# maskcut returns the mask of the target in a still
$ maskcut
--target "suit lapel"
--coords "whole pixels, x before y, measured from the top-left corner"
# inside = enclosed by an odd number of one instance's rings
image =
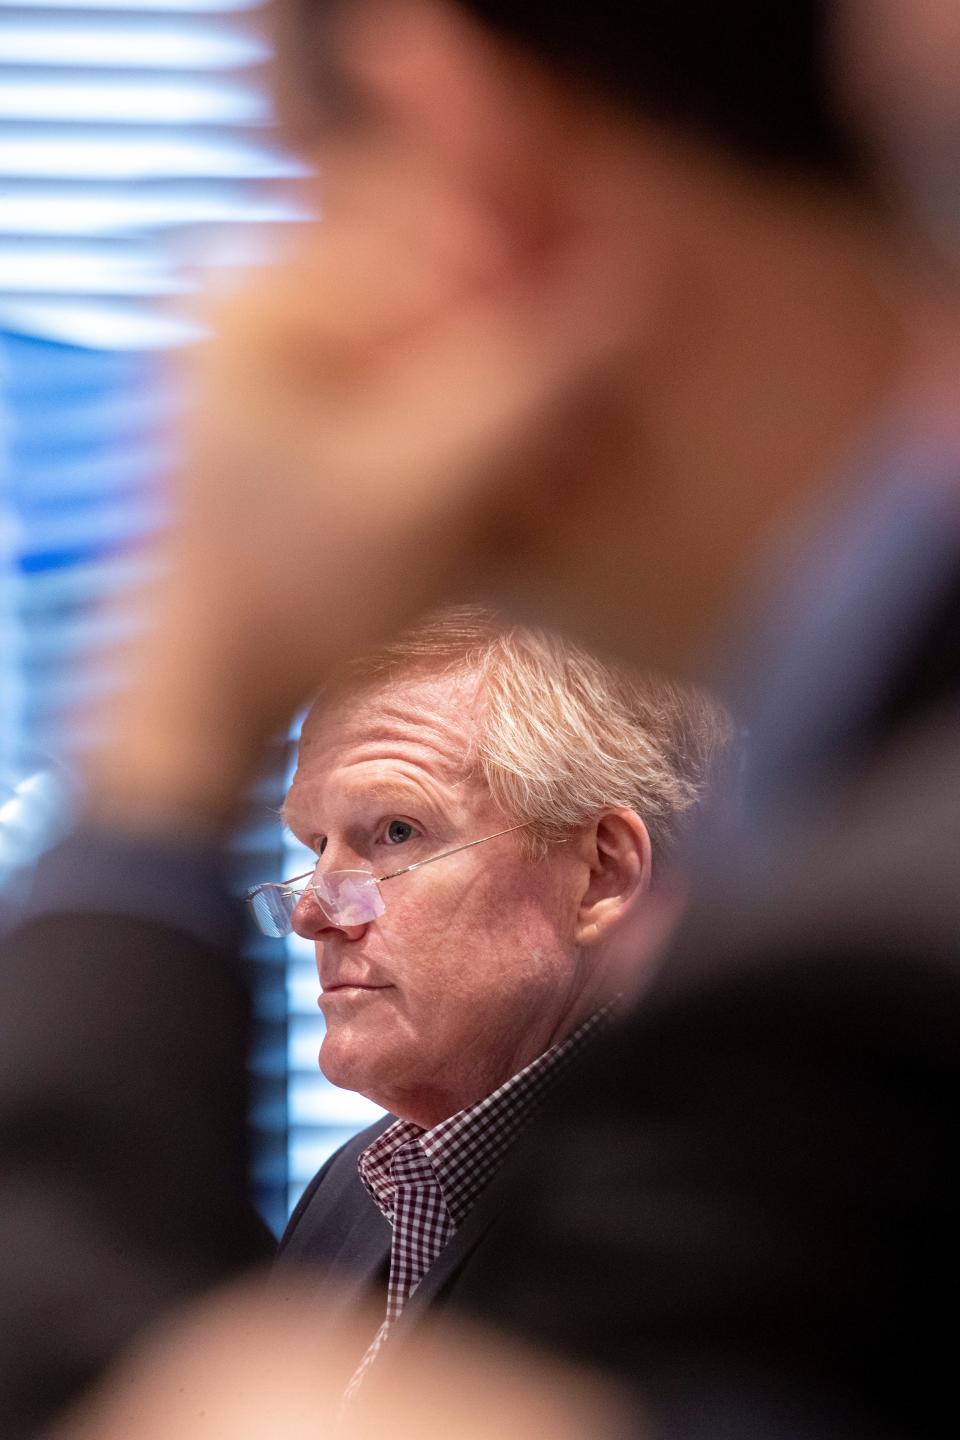
[[[424,1311],[438,1299],[482,1240],[499,1215],[501,1208],[502,1175],[510,1166],[504,1166],[486,1188],[464,1221],[428,1271],[406,1305],[396,1327],[397,1331],[405,1330],[416,1323]]]

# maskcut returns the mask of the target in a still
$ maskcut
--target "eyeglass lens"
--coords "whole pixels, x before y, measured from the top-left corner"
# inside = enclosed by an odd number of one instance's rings
[[[323,911],[332,922],[341,925],[358,925],[368,923],[380,917],[385,912],[385,905],[375,877],[364,872],[334,871],[316,878],[312,888]]]
[[[385,906],[374,876],[360,871],[340,871],[318,876],[311,885],[300,889],[271,885],[260,888],[250,898],[255,918],[262,932],[272,938],[283,938],[293,931],[293,916],[302,895],[312,889],[326,918],[336,925],[359,925],[371,922],[383,914]]]

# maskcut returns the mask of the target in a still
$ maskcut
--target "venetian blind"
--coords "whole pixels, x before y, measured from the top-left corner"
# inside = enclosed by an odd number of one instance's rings
[[[267,259],[271,234],[302,216],[295,186],[302,169],[281,147],[274,132],[266,79],[269,50],[256,0],[42,0],[0,1],[0,637],[0,818],[11,817],[6,851],[0,824],[0,881],[52,827],[33,776],[72,762],[89,740],[71,717],[76,702],[92,686],[105,696],[118,681],[115,663],[92,667],[90,657],[137,631],[136,591],[150,572],[144,543],[169,517],[163,484],[180,399],[169,358],[197,336],[190,301],[213,269]],[[262,1210],[276,1228],[310,1166],[361,1114],[322,1081],[308,1058],[318,1017],[305,995],[306,958],[281,944],[251,938],[248,946],[257,1012],[254,1186]],[[284,742],[251,799],[250,816],[237,841],[241,884],[278,876],[290,864],[274,813],[281,800],[289,749]],[[128,600],[105,618],[99,602],[110,594]]]

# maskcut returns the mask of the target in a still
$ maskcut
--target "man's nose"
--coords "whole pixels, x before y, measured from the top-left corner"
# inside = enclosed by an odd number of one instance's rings
[[[322,940],[335,931],[339,932],[349,939],[356,939],[364,932],[367,924],[355,925],[345,925],[330,919],[321,905],[312,886],[307,886],[301,895],[291,917],[292,928],[295,933],[305,939],[313,941]]]

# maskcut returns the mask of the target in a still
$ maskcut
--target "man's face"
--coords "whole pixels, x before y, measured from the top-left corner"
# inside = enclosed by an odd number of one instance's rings
[[[507,834],[381,885],[385,914],[361,926],[338,926],[327,920],[310,891],[301,899],[294,921],[297,932],[315,941],[326,1033],[319,1056],[323,1073],[336,1085],[362,1093],[392,1111],[427,1126],[482,1098],[574,1027],[583,1016],[589,957],[572,940],[583,867],[574,845],[556,845],[543,861],[524,858],[517,833]],[[468,754],[476,722],[476,681],[446,677],[399,682],[308,716],[285,814],[292,831],[319,855],[318,871],[360,868],[380,876],[506,828],[512,821],[496,808],[483,782],[468,771]]]

